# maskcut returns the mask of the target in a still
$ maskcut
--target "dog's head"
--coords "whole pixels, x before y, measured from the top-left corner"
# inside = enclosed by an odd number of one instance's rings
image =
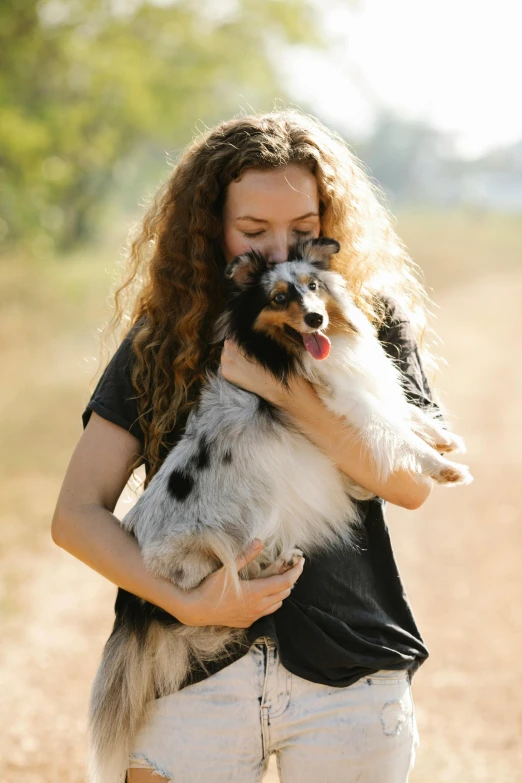
[[[340,251],[340,244],[334,239],[322,237],[299,243],[286,262],[269,265],[264,257],[258,252],[250,252],[237,257],[227,266],[225,274],[232,284],[229,311],[236,336],[240,342],[248,340],[247,333],[266,337],[276,343],[288,353],[299,357],[306,350],[317,360],[325,359],[329,355],[330,341],[325,333],[329,327],[339,326],[342,319],[340,304],[331,289],[332,276],[329,270],[332,256]]]

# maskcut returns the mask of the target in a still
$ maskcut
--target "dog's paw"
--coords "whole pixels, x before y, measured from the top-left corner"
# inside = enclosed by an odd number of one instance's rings
[[[284,573],[296,565],[300,558],[304,557],[302,551],[296,548],[294,548],[284,553],[272,563],[262,570],[260,576],[265,577]]]
[[[473,481],[473,477],[470,472],[468,467],[461,464],[448,462],[444,464],[430,473],[431,477],[438,483],[442,485],[468,485]]]
[[[296,548],[294,548],[285,553],[279,558],[277,562],[280,562],[280,568],[279,573],[283,573],[290,569],[298,563],[299,559],[303,558],[304,556],[302,551]]]
[[[454,454],[459,453],[465,453],[466,449],[464,441],[461,437],[449,431],[443,430],[443,437],[438,437],[436,442],[434,445],[435,449],[440,453],[450,453]]]

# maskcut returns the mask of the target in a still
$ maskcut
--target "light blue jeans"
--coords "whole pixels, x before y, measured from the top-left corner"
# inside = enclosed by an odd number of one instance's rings
[[[380,671],[347,687],[335,688],[309,682],[287,671],[282,665],[273,641],[264,637],[257,640],[246,655],[205,680],[187,687],[176,693],[156,700],[152,717],[138,734],[129,764],[130,768],[149,768],[169,781],[187,783],[256,783],[261,780],[271,753],[276,753],[280,778],[283,783],[405,783],[413,766],[418,739],[409,679],[406,671]]]

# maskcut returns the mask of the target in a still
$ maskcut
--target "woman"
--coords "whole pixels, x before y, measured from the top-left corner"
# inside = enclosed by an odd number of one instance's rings
[[[211,346],[212,324],[224,305],[224,267],[237,255],[254,247],[274,263],[283,262],[299,237],[334,236],[342,245],[334,267],[347,278],[358,304],[377,325],[382,342],[402,370],[404,386],[411,401],[421,406],[432,403],[415,340],[423,328],[425,294],[362,168],[341,140],[313,119],[295,112],[278,112],[226,121],[189,146],[149,211],[131,249],[128,278],[117,295],[116,318],[122,318],[122,293],[133,303],[129,331],[101,379],[84,413],[85,430],[69,464],[53,521],[54,541],[119,586],[116,615],[141,597],[159,620],[167,614],[188,625],[222,625],[249,629],[250,651],[232,655],[209,670],[195,670],[191,681],[180,692],[156,700],[150,721],[140,730],[129,762],[128,783],[144,783],[161,779],[191,781],[259,781],[270,753],[276,752],[282,781],[364,781],[370,783],[403,783],[412,767],[417,739],[410,687],[411,676],[427,655],[398,574],[383,513],[383,500],[414,510],[428,498],[431,485],[421,476],[401,471],[380,482],[371,459],[305,381],[295,380],[286,391],[258,365],[246,359],[233,342]],[[243,583],[241,595],[226,590],[222,571],[215,572],[188,594],[145,571],[136,541],[122,530],[112,512],[133,468],[144,462],[149,481],[179,436],[207,371],[220,365],[225,378],[285,409],[305,435],[355,481],[375,494],[375,499],[361,504],[364,524],[358,549],[344,548],[301,561],[285,574]],[[255,541],[237,562],[238,570],[257,555],[261,544]]]

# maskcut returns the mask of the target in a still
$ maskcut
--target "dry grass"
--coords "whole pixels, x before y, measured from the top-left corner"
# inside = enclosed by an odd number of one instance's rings
[[[521,674],[522,583],[518,561],[522,538],[517,482],[522,462],[521,417],[522,368],[516,358],[522,322],[522,226],[519,218],[419,215],[399,218],[399,230],[435,288],[441,309],[437,329],[445,341],[444,354],[450,363],[439,379],[458,431],[466,437],[475,483],[468,489],[436,490],[426,505],[416,513],[390,508],[389,519],[397,555],[412,605],[432,655],[413,681],[422,742],[412,783],[510,783],[520,777],[522,708],[517,689]],[[3,543],[0,567],[2,645],[0,653],[0,754],[3,759],[2,779],[9,783],[81,783],[85,748],[85,717],[89,684],[112,621],[113,586],[49,542],[48,526],[61,479],[73,445],[81,431],[80,416],[95,366],[83,358],[97,356],[96,329],[104,314],[109,262],[95,254],[36,271],[11,262],[0,270],[1,330],[8,338],[1,347],[4,382],[0,391],[3,489],[2,519]]]

